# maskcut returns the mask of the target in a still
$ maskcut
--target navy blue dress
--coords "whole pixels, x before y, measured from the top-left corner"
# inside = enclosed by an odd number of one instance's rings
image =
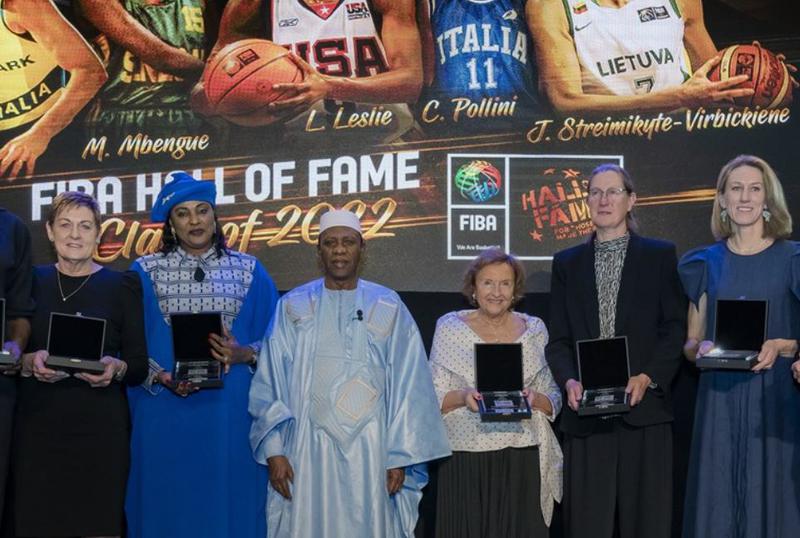
[[[743,371],[703,371],[700,376],[685,506],[683,537],[772,538],[796,536],[800,528],[800,385],[794,382],[791,372],[793,358],[779,357],[772,368],[758,373]],[[799,339],[800,333],[800,247],[796,242],[780,240],[759,254],[745,256],[732,253],[723,242],[688,252],[679,263],[679,273],[689,299],[696,305],[703,293],[707,294],[706,339],[713,339],[714,306],[716,299],[765,299],[769,301],[767,338]]]

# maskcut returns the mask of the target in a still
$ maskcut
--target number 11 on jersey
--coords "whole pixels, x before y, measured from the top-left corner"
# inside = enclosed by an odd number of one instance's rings
[[[489,57],[482,64],[484,68],[486,81],[483,86],[479,80],[477,58],[473,58],[466,62],[466,64],[469,70],[470,78],[468,89],[470,90],[491,89],[496,89],[498,85],[496,80],[493,62],[493,58]]]

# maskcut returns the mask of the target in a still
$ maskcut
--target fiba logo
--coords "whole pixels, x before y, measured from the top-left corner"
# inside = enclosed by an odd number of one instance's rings
[[[502,185],[502,177],[500,171],[493,165],[485,161],[476,160],[462,166],[458,170],[455,175],[454,182],[462,197],[477,203],[483,203],[497,196]]]

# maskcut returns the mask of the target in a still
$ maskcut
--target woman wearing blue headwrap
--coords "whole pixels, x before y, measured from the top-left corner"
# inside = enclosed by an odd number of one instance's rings
[[[266,470],[253,459],[248,440],[251,419],[247,412],[248,391],[256,358],[279,294],[263,266],[252,256],[227,250],[215,209],[216,190],[212,181],[198,181],[183,173],[176,173],[160,192],[152,211],[152,222],[164,222],[161,252],[138,259],[132,266],[141,275],[144,295],[146,332],[151,360],[149,380],[129,393],[133,427],[131,454],[132,461],[126,503],[130,538],[168,537],[265,537]],[[169,314],[221,312],[224,334],[209,336],[213,356],[228,368],[222,389],[199,390],[189,382],[177,383],[172,380],[173,354]]]

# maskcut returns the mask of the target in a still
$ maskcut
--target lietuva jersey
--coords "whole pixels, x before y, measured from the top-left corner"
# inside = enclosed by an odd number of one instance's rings
[[[673,0],[633,0],[621,8],[599,6],[592,0],[563,0],[581,69],[583,93],[619,95],[642,94],[679,85],[690,76],[683,44],[684,22]]]
[[[57,100],[65,83],[65,74],[55,61],[54,57],[28,34],[20,35],[10,30],[5,22],[9,12],[4,9],[2,0],[0,0],[0,130],[7,130],[34,121],[43,115]]]
[[[431,23],[433,32],[436,67],[434,85],[440,95],[478,99],[482,97],[500,97],[506,99],[516,96],[521,99],[534,100],[536,79],[532,55],[533,49],[525,14],[526,0],[430,0]]]
[[[159,71],[145,63],[131,52],[108,40],[105,36],[100,35],[95,43],[100,50],[109,75],[108,81],[99,95],[102,108],[112,108],[133,109],[147,107],[173,107],[188,106],[190,88],[183,79],[177,76]],[[201,60],[205,58],[206,34],[204,23],[205,0],[122,0],[123,7],[131,16],[155,36],[172,46],[183,50]]]

